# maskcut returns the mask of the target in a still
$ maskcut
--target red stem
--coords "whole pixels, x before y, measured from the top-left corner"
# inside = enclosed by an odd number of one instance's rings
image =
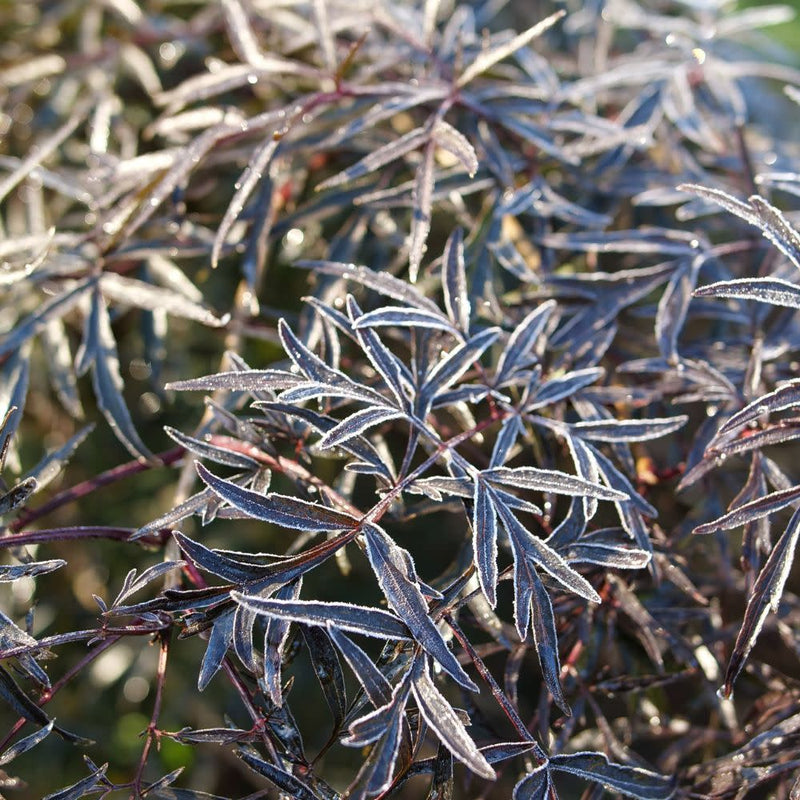
[[[90,663],[119,640],[120,636],[113,636],[100,643],[74,665],[49,689],[44,692],[38,702],[39,707],[47,704],[57,692],[78,674]],[[27,721],[23,716],[14,725],[11,730],[0,743],[0,751],[4,750],[7,745],[18,731],[24,726]]]
[[[478,653],[458,625],[450,615],[445,615],[445,619],[453,631],[454,635],[469,656],[481,676],[486,682],[495,698],[522,740],[527,742],[532,741],[532,737],[521,718],[495,680]],[[543,751],[537,745],[533,750],[534,757],[540,763],[544,763],[547,759]]]
[[[160,649],[157,673],[156,694],[153,709],[146,733],[145,741],[132,787],[131,800],[141,797],[141,783],[144,771],[153,741],[158,739],[160,732],[157,727],[162,705],[163,691],[166,679],[166,672],[170,642],[170,630],[168,629],[159,634]]]
[[[57,494],[39,508],[21,513],[16,520],[9,525],[9,530],[13,533],[17,533],[29,524],[62,506],[88,495],[100,487],[108,485],[140,472],[153,468],[152,463],[134,460],[105,471],[94,477],[67,489]],[[168,466],[181,458],[185,451],[183,447],[175,447],[156,456],[163,466]]]
[[[123,541],[127,541],[136,529],[132,528],[120,528],[108,526],[72,526],[68,527],[23,532],[0,538],[0,549],[32,544],[91,538]],[[139,543],[156,544],[161,542],[151,537],[144,537],[136,542]]]

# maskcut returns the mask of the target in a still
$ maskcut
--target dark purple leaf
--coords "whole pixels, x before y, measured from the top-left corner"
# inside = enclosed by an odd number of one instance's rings
[[[236,190],[217,228],[211,253],[211,266],[216,268],[228,234],[235,222],[239,217],[249,197],[261,181],[280,144],[280,137],[269,137],[264,139],[260,145],[255,148],[246,168],[236,183]]]
[[[497,261],[499,265],[509,272],[516,278],[524,283],[535,282],[535,273],[532,272],[526,260],[515,245],[515,244],[509,241],[497,241],[490,243],[489,247],[492,254]]]
[[[189,744],[207,743],[224,744],[231,744],[244,741],[249,741],[253,739],[252,732],[240,729],[230,728],[214,728],[193,730],[187,728],[170,735],[163,731],[161,735],[167,735],[176,741]]]
[[[28,697],[14,680],[6,668],[0,665],[0,696],[19,716],[23,717],[28,721],[40,727],[46,727],[52,724],[52,721],[39,706]],[[54,724],[52,730],[66,741],[76,744],[84,745],[89,744],[88,740],[71,733]]]
[[[417,149],[431,137],[427,127],[419,127],[379,147],[357,162],[346,169],[326,180],[317,187],[318,191],[334,187],[354,180],[370,173],[396,160]]]
[[[337,425],[339,421],[311,410],[278,402],[271,402],[267,403],[258,401],[254,405],[267,411],[272,411],[299,419],[308,424],[315,430],[325,434]],[[368,441],[361,439],[350,439],[339,446],[344,450],[351,453],[374,470],[374,474],[380,475],[389,482],[394,478],[391,463],[387,464],[385,453],[380,454]]]
[[[794,380],[781,385],[773,391],[758,398],[730,417],[720,426],[717,433],[718,437],[731,432],[748,424],[767,414],[788,409],[800,405],[800,381]]]
[[[230,319],[229,314],[219,318],[204,306],[189,299],[179,291],[153,286],[145,282],[106,271],[100,276],[99,285],[101,292],[107,300],[124,305],[132,305],[142,309],[152,311],[165,310],[170,314],[198,322],[211,327],[224,327]]]
[[[438,501],[442,499],[443,494],[466,498],[471,498],[474,492],[473,481],[466,477],[460,478],[445,476],[432,476],[427,478],[421,478],[415,481],[411,485],[418,493],[422,493],[427,495]]]
[[[93,344],[87,348],[87,352],[92,352],[92,374],[94,390],[99,406],[117,437],[133,456],[147,462],[155,462],[155,458],[143,443],[136,430],[122,394],[123,383],[120,371],[120,366],[107,308],[100,292],[95,290],[92,296],[92,313],[90,319],[95,324],[91,334]]]
[[[534,641],[545,681],[555,701],[566,714],[570,715],[570,709],[564,698],[560,683],[560,666],[552,605],[531,560],[526,552],[522,533],[517,529],[522,527],[517,522],[516,526],[507,527],[514,558],[514,611],[516,628],[521,640],[526,641],[528,628],[533,618]]]
[[[122,616],[146,614],[162,610],[179,611],[196,610],[219,604],[227,598],[230,586],[216,586],[199,589],[165,589],[162,596],[157,598],[130,605],[124,605],[108,609],[107,614],[111,616]]]
[[[539,387],[525,404],[527,409],[535,410],[549,404],[553,404],[571,396],[583,388],[597,381],[604,373],[604,369],[595,367],[575,371],[557,378],[550,379]]]
[[[627,500],[627,496],[618,491],[584,479],[556,470],[547,470],[530,467],[496,467],[482,472],[484,478],[495,483],[543,492],[552,492],[563,495],[592,497],[608,500]]]
[[[416,287],[386,272],[377,272],[363,266],[325,261],[300,261],[296,266],[311,269],[322,274],[335,276],[369,288],[377,292],[407,305],[428,311],[435,315],[441,315],[441,311],[435,302],[428,298]]]
[[[642,514],[649,517],[657,517],[657,510],[635,490],[628,478],[601,452],[600,448],[589,445],[594,460],[603,478],[609,486],[625,495],[625,500],[619,502],[629,502]]]
[[[794,308],[800,308],[800,286],[788,282],[777,278],[746,278],[726,281],[703,286],[694,291],[694,295],[700,297],[716,297],[746,300],[753,300],[779,306]]]
[[[498,359],[495,377],[495,384],[502,385],[518,369],[529,364],[531,360],[531,351],[536,341],[545,328],[556,307],[555,301],[550,300],[541,304],[527,315],[511,334],[502,353]]]
[[[319,446],[324,449],[335,447],[347,442],[354,437],[359,436],[369,429],[388,421],[404,417],[404,413],[398,409],[387,406],[373,406],[353,413],[344,420],[331,429],[320,439]]]
[[[184,770],[184,767],[180,767],[165,775],[147,786],[147,794],[154,793],[153,796],[158,796],[156,793],[161,790],[165,789],[175,782]]]
[[[241,662],[251,673],[258,674],[259,668],[256,657],[253,639],[254,627],[257,617],[257,613],[240,605],[235,608],[233,619],[232,642],[234,651]],[[272,593],[275,587],[269,586],[261,590],[263,595],[267,596]]]
[[[755,450],[759,451],[770,445],[785,443],[800,437],[800,420],[793,418],[792,419],[771,424],[765,428],[749,435],[730,440],[715,441],[710,445],[704,457],[709,462],[711,467],[717,466],[728,456],[745,453]]]
[[[355,330],[359,343],[375,369],[380,375],[393,395],[399,408],[406,408],[408,402],[404,388],[405,378],[397,358],[381,341],[375,332],[368,328]],[[352,296],[348,294],[347,301],[347,308],[350,319],[355,325],[363,314]]]
[[[675,256],[687,256],[696,254],[696,248],[693,244],[694,234],[677,230],[644,226],[638,229],[602,232],[551,233],[540,237],[540,241],[547,247],[594,253],[617,253],[660,254]],[[603,276],[596,273],[585,273],[576,280],[597,282],[609,277],[614,280],[613,276]]]
[[[637,546],[643,551],[652,554],[653,548],[647,524],[639,508],[631,502],[621,502],[616,504],[617,509],[620,521],[624,529]],[[651,570],[655,569],[654,562],[651,560]]]
[[[503,422],[494,444],[490,461],[490,467],[493,468],[501,466],[505,463],[520,436],[524,436],[525,428],[519,415],[515,414],[506,418]]]
[[[283,703],[281,678],[282,672],[282,661],[290,629],[290,620],[270,615],[266,620],[265,628],[263,657],[264,673],[264,683],[269,698],[276,706],[281,707]],[[302,585],[302,577],[281,587],[274,595],[274,599],[283,600],[298,600]]]
[[[432,770],[433,774],[431,785],[428,795],[426,796],[426,800],[452,800],[454,787],[453,761],[453,757],[447,748],[440,743],[434,761]]]
[[[222,372],[194,379],[173,382],[166,384],[165,388],[178,391],[196,390],[205,391],[215,391],[222,390],[252,392],[287,389],[294,386],[303,381],[301,377],[290,372],[272,369],[227,372]]]
[[[541,750],[536,742],[509,742],[486,746],[478,748],[489,764],[499,763],[524,754],[533,750],[538,758]],[[414,774],[424,774],[433,772],[434,758],[420,760],[415,762],[413,769]]]
[[[469,330],[471,309],[467,287],[464,255],[463,232],[461,228],[456,228],[447,241],[443,257],[442,280],[445,307],[451,321],[466,335]]]
[[[201,666],[198,678],[198,690],[203,691],[213,677],[221,667],[227,652],[233,641],[234,611],[230,610],[215,618]]]
[[[611,544],[587,542],[576,542],[565,548],[558,548],[559,554],[569,563],[583,563],[619,569],[640,569],[645,567],[650,563],[652,556],[650,552],[622,544]]]
[[[332,384],[313,381],[301,383],[292,388],[285,391],[280,395],[281,402],[285,404],[296,404],[319,398],[343,398],[371,404],[386,405],[387,401],[380,393],[376,392],[369,387],[363,386],[353,383],[344,383]]]
[[[454,333],[454,327],[442,314],[434,314],[423,309],[394,307],[385,307],[366,313],[357,319],[353,326],[356,330],[367,327],[394,326],[427,329],[436,329]]]
[[[358,526],[358,520],[345,513],[321,505],[274,493],[263,495],[246,489],[212,474],[201,463],[196,464],[197,471],[202,480],[217,494],[224,500],[251,517],[284,527],[312,532],[347,530]]]
[[[22,419],[21,410],[24,406],[29,384],[30,370],[30,360],[22,350],[11,354],[0,367],[0,468],[5,466],[11,443]]]
[[[675,784],[673,780],[657,773],[643,768],[610,763],[604,754],[595,752],[581,752],[568,755],[555,755],[550,758],[550,769],[565,772],[590,781],[596,781],[611,791],[617,792],[637,800],[669,800],[675,793]]]
[[[497,525],[495,509],[490,496],[490,492],[480,474],[474,481],[473,514],[472,526],[473,530],[473,539],[474,559],[481,588],[491,607],[494,608],[496,604],[497,566]]]
[[[281,558],[274,563],[260,567],[259,582],[284,583],[295,580],[320,564],[336,553],[353,538],[354,532],[347,532],[333,537],[327,538],[322,542],[295,555]]]
[[[390,702],[360,718],[350,726],[350,735],[342,740],[343,744],[351,746],[361,746],[365,743],[376,742],[365,765],[365,792],[370,796],[379,794],[387,789],[391,784],[402,742],[404,730],[405,709],[410,689],[409,672],[395,687]]]
[[[550,774],[548,764],[544,763],[537,766],[515,785],[513,793],[513,800],[553,800],[554,794],[557,800],[557,798]]]
[[[334,730],[338,730],[344,722],[347,705],[344,678],[336,650],[331,642],[331,638],[325,628],[318,626],[302,626],[301,629],[310,654],[315,673],[322,689],[326,701],[333,717]]]
[[[583,227],[592,228],[603,228],[611,224],[611,217],[607,214],[596,212],[570,201],[555,191],[547,181],[540,177],[534,179],[529,185],[516,193],[527,192],[529,196],[522,202],[527,204],[524,209],[520,209],[520,213],[535,216],[550,217]],[[570,150],[565,150],[568,156]]]
[[[18,657],[19,666],[35,681],[42,687],[49,689],[51,685],[48,675],[41,667],[36,659],[35,651],[40,648],[37,641],[31,636],[16,625],[13,621],[0,611],[0,651],[12,650],[17,647],[33,648],[33,653],[23,654]]]
[[[509,535],[516,558],[518,554],[545,571],[566,589],[591,602],[600,603],[601,598],[587,580],[573,569],[548,545],[525,528],[502,502],[495,502],[495,506],[505,529]]]
[[[251,769],[265,777],[281,790],[288,793],[295,800],[322,800],[309,786],[293,775],[273,765],[245,749],[240,749],[235,752]]]
[[[677,187],[683,191],[690,192],[715,203],[749,223],[761,229],[763,235],[777,247],[800,269],[800,235],[781,212],[759,195],[753,195],[745,202],[739,200],[724,191],[692,184],[683,184]]]
[[[92,281],[88,279],[79,282],[71,289],[55,296],[39,304],[36,310],[22,321],[17,323],[9,334],[5,336],[0,344],[0,357],[19,350],[26,341],[44,330],[47,325],[52,319],[62,317],[69,313],[80,301],[91,285]]]
[[[282,707],[273,707],[269,708],[267,721],[270,728],[282,746],[293,763],[309,763],[304,755],[303,742],[297,724],[293,717],[287,704],[285,702]],[[318,781],[317,785],[321,785]]]
[[[470,691],[478,691],[478,688],[465,672],[445,642],[429,614],[428,607],[418,584],[408,576],[407,552],[401,549],[378,527],[370,524],[364,526],[368,556],[380,586],[390,606],[404,622],[416,640],[441,666],[455,681]]]
[[[577,422],[570,425],[571,430],[581,437],[592,441],[613,442],[634,442],[645,441],[663,436],[673,432],[688,423],[688,417],[684,415],[667,418],[653,418],[646,420],[613,420]]]
[[[637,638],[650,658],[661,672],[664,667],[662,652],[664,645],[664,640],[670,641],[669,634],[648,611],[636,595],[633,590],[613,575],[609,575],[609,581],[614,590],[615,601],[618,602],[621,613],[628,617],[635,625],[634,631]]]
[[[569,511],[562,521],[547,539],[548,544],[555,549],[562,549],[578,540],[585,532],[588,521],[583,502],[573,497],[570,503]]]
[[[213,445],[182,433],[169,426],[165,426],[164,430],[170,438],[190,452],[201,458],[206,458],[214,462],[239,469],[245,469],[252,470],[260,466],[257,461],[244,454]]]
[[[581,438],[566,432],[564,434],[578,479],[589,481],[594,484],[600,484],[600,471],[595,452],[591,446]],[[586,518],[591,520],[595,515],[599,506],[598,498],[585,496],[583,500]]]
[[[662,356],[670,362],[677,362],[678,356],[677,346],[678,338],[684,325],[697,279],[697,273],[702,261],[695,256],[695,259],[680,266],[670,279],[659,302],[655,325],[655,333]]]
[[[94,429],[94,424],[89,424],[70,437],[64,444],[48,452],[28,474],[27,478],[20,483],[23,484],[32,479],[37,483],[36,491],[40,491],[58,477],[80,444],[84,442],[89,435]]]
[[[130,537],[130,542],[156,533],[163,529],[169,528],[179,521],[196,513],[201,513],[210,504],[218,500],[212,489],[206,488],[192,496],[185,501],[179,504],[148,524],[140,528]]]
[[[479,359],[482,354],[496,339],[500,331],[494,327],[477,334],[467,341],[459,345],[440,359],[426,377],[424,384],[419,393],[418,407],[420,416],[426,416],[429,409],[436,397],[446,390],[465,373],[469,367]]]
[[[778,491],[742,504],[715,520],[696,527],[693,532],[697,534],[707,534],[722,530],[728,530],[772,514],[800,500],[800,486]]]
[[[457,87],[463,87],[496,64],[526,46],[534,39],[540,36],[562,18],[566,12],[559,10],[506,42],[488,50],[483,50],[473,62],[462,72],[457,81]]]
[[[138,205],[138,211],[123,229],[123,236],[128,237],[150,218],[157,208],[173,192],[174,188],[184,182],[200,160],[210,152],[218,141],[229,131],[230,123],[224,121],[205,130],[186,147],[176,161],[163,175],[154,187]],[[239,79],[240,86],[248,80],[248,70]]]
[[[358,397],[379,402],[383,402],[381,395],[360,384],[353,381],[340,371],[329,366],[311,351],[298,339],[284,320],[280,320],[278,330],[285,350],[296,366],[312,383],[351,390]]]
[[[800,510],[796,510],[785,531],[773,548],[753,587],[745,612],[744,619],[733,650],[726,673],[722,691],[726,697],[731,695],[734,683],[752,648],[770,611],[777,611],[786,581],[790,572],[800,532]]]
[[[12,761],[18,756],[31,749],[45,738],[52,732],[54,723],[51,721],[50,723],[31,734],[21,739],[13,745],[7,748],[0,756],[0,766],[4,766]]]
[[[445,747],[474,773],[488,780],[495,780],[496,774],[479,750],[465,729],[452,707],[437,689],[430,676],[427,665],[427,657],[417,657],[414,668],[411,687],[421,715]]]
[[[363,687],[370,702],[377,708],[389,703],[391,699],[392,688],[384,676],[362,649],[355,644],[338,629],[333,626],[329,626],[328,631],[331,638],[336,645]]]
[[[434,180],[434,163],[435,143],[432,139],[426,144],[421,164],[418,166],[414,185],[413,198],[411,237],[409,247],[409,276],[411,283],[415,283],[417,279],[421,262],[427,246],[427,238],[430,231]]]
[[[37,480],[32,476],[21,481],[9,490],[0,496],[0,515],[5,514],[23,505],[32,494],[39,488]]]
[[[476,151],[465,135],[441,118],[437,118],[433,126],[432,134],[436,145],[447,151],[457,158],[466,171],[470,178],[474,177],[479,167],[479,161]]]
[[[490,764],[498,763],[534,750],[534,754],[537,758],[542,753],[541,749],[535,741],[524,742],[509,742],[491,745],[480,748],[481,752]]]
[[[389,700],[384,704],[358,718],[350,724],[348,735],[342,738],[342,744],[353,747],[363,747],[380,739],[395,722],[399,712],[404,708],[410,688],[408,681],[404,679],[392,690]]]
[[[396,640],[409,640],[409,631],[402,621],[392,614],[378,609],[346,603],[330,603],[310,601],[268,599],[232,591],[231,596],[235,601],[269,617],[294,621],[310,625],[331,625],[342,630],[377,638]]]
[[[180,561],[162,561],[146,569],[140,574],[135,568],[130,570],[126,576],[123,585],[111,606],[118,606],[128,599],[131,595],[145,587],[146,585],[167,573],[184,566],[186,562]]]
[[[94,794],[102,784],[109,764],[105,764],[93,770],[89,776],[58,792],[47,795],[43,800],[77,800],[89,794]]]
[[[561,669],[558,648],[558,641],[552,604],[549,595],[535,570],[531,570],[528,574],[530,581],[529,585],[532,622],[531,628],[538,659],[546,685],[556,704],[567,716],[571,716],[571,710],[563,694],[560,678]]]

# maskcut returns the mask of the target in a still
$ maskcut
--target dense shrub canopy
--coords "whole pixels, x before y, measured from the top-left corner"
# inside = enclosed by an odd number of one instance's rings
[[[797,129],[800,71],[758,30],[792,18],[784,7],[738,10],[722,0],[536,4],[434,0],[55,0],[0,8],[0,409],[2,454],[0,608],[0,790],[13,797],[250,798],[593,798],[604,793],[641,799],[800,797],[800,609],[792,567],[800,527],[800,480],[791,442],[800,436],[799,236],[792,219],[800,186]]]

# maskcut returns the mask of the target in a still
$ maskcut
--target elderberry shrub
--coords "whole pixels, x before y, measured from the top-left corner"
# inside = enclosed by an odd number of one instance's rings
[[[119,0],[4,4],[2,11],[0,145],[0,435],[3,473],[0,584],[0,787],[4,796],[65,798],[515,798],[621,796],[642,799],[800,797],[800,605],[791,566],[800,531],[800,478],[790,442],[800,436],[799,234],[792,221],[800,184],[797,132],[800,73],[760,28],[789,21],[785,6],[738,10],[722,0],[538,4],[441,0],[225,0],[191,3]]]

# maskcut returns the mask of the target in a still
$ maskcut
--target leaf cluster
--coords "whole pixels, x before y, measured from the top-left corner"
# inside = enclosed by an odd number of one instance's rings
[[[3,8],[0,53],[0,523],[0,699],[7,718],[0,749],[2,790],[11,799],[27,779],[51,800],[94,796],[190,800],[277,796],[314,800],[491,797],[533,800],[609,794],[639,799],[800,797],[799,603],[792,566],[800,535],[800,485],[790,443],[800,437],[799,310],[798,147],[790,132],[800,104],[800,71],[755,31],[791,18],[785,7],[736,10],[726,2],[557,4],[515,29],[523,4],[434,0],[218,0],[194,4],[87,0]],[[128,764],[101,719],[50,712],[104,681],[146,720]],[[68,787],[39,781],[24,754],[49,748],[70,763]],[[182,770],[165,756],[171,746],[195,749],[209,768]],[[111,552],[104,579],[81,586]]]

